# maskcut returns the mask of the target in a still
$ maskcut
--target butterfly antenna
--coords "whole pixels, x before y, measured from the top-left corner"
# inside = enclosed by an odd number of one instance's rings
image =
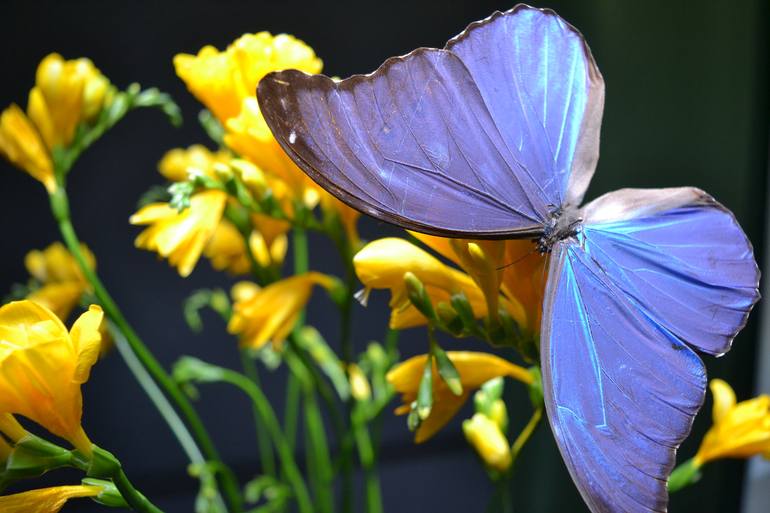
[[[506,268],[516,264],[527,258],[537,251],[537,247],[535,245],[532,250],[516,259],[512,262],[506,264],[495,269],[498,271],[503,270]]]

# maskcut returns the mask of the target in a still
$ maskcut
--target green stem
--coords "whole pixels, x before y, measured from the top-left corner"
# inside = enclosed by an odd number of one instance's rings
[[[298,427],[300,396],[301,390],[299,380],[290,369],[287,378],[284,418],[284,430],[291,449],[294,450],[296,446],[296,438]]]
[[[354,359],[351,332],[351,316],[353,300],[353,289],[355,285],[355,274],[352,265],[352,257],[345,258],[346,252],[343,246],[340,251],[343,256],[345,267],[346,297],[340,308],[340,343],[342,360],[346,368]],[[341,447],[341,465],[342,483],[341,490],[343,499],[342,506],[343,513],[350,513],[353,509],[353,495],[354,491],[353,482],[353,443],[343,443]],[[353,409],[353,399],[351,395],[346,402],[345,407],[347,417],[352,419]],[[367,498],[369,482],[367,478]]]
[[[90,284],[96,296],[108,317],[120,331],[124,334],[127,344],[142,366],[173,402],[185,418],[194,438],[208,461],[222,462],[219,455],[201,420],[188,399],[155,358],[130,325],[86,259],[71,221],[67,195],[64,186],[60,185],[50,197],[52,211],[57,222],[64,242],[78,264],[84,276]],[[221,473],[220,480],[226,500],[231,511],[238,512],[243,510],[238,485],[229,473]],[[155,407],[163,407],[157,403]]]
[[[127,342],[121,331],[110,322],[109,327],[117,349],[137,381],[160,413],[179,442],[191,463],[198,466],[204,473],[208,472],[208,466],[204,457],[186,426],[163,393],[133,352]],[[215,499],[224,510],[225,505],[217,489],[217,495]]]
[[[285,404],[284,423],[284,429],[293,451],[295,446],[298,420],[299,416],[300,391],[300,386],[298,379],[289,368],[287,380]],[[295,275],[303,274],[307,272],[309,267],[309,256],[307,234],[303,228],[297,226],[292,230],[293,244],[294,270]],[[295,329],[297,329],[304,324],[305,316],[305,311],[299,313]]]
[[[354,411],[352,419],[354,434],[361,464],[364,470],[365,478],[366,500],[366,509],[367,513],[383,513],[382,497],[381,493],[379,476],[376,465],[376,454],[365,420],[363,416]]]
[[[531,437],[542,418],[543,408],[541,405],[540,407],[536,408],[528,423],[518,436],[514,442],[511,449],[512,458],[511,469],[515,464],[517,459],[522,449]]]
[[[256,406],[252,405],[253,414],[259,451],[260,460],[263,473],[270,476],[276,477],[276,470],[272,445],[269,438]],[[248,354],[246,350],[241,350],[241,359],[245,374],[257,387],[261,387],[261,382],[257,368],[254,362]]]
[[[141,513],[164,513],[160,509],[150,502],[147,498],[134,488],[121,468],[118,468],[112,478],[113,482],[123,498],[134,511]]]
[[[668,481],[668,490],[670,494],[678,491],[697,482],[701,478],[700,467],[694,458],[692,458],[677,466],[671,474]]]
[[[239,388],[249,396],[255,405],[268,432],[277,450],[282,467],[295,495],[300,513],[313,513],[314,509],[305,483],[294,459],[294,455],[292,450],[269,401],[260,388],[245,376],[229,369],[219,368],[222,380]]]
[[[311,476],[313,480],[314,490],[318,511],[325,513],[331,513],[334,509],[333,505],[332,484],[333,478],[331,461],[323,421],[317,399],[311,383],[304,390],[304,407],[305,427],[308,443],[308,458],[312,464],[308,467],[313,469]]]

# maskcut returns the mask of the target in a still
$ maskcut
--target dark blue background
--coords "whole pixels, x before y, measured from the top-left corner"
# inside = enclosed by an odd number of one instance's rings
[[[206,43],[222,48],[245,31],[290,32],[307,41],[325,61],[325,72],[338,75],[372,71],[388,56],[405,53],[418,46],[441,46],[470,22],[514,4],[490,1],[264,2],[194,0],[185,2],[4,2],[0,49],[0,106],[14,101],[24,106],[38,60],[54,50],[69,58],[88,56],[119,87],[134,81],[170,92],[180,104],[188,121],[181,130],[172,129],[156,111],[135,112],[84,155],[70,177],[75,225],[97,256],[99,272],[133,324],[167,367],[182,353],[237,367],[236,341],[225,333],[220,321],[209,315],[204,334],[192,335],[181,318],[180,301],[196,288],[225,285],[203,260],[190,278],[183,280],[155,255],[132,248],[137,229],[126,222],[143,190],[161,181],[155,165],[166,149],[207,141],[194,119],[200,107],[174,75],[171,59],[178,52],[194,53]],[[761,0],[739,2],[601,1],[555,1],[536,4],[553,8],[585,34],[608,85],[600,165],[587,198],[625,186],[653,187],[693,185],[706,189],[737,214],[761,258],[767,147],[767,4]],[[196,483],[185,474],[185,456],[116,354],[97,365],[85,390],[85,426],[94,441],[116,453],[139,488],[170,512],[189,512]],[[412,445],[403,419],[385,415],[382,480],[387,512],[482,511],[492,492],[485,475],[462,438],[458,425],[465,413],[433,440],[421,446]],[[22,258],[29,249],[44,247],[58,237],[41,185],[0,161],[0,292],[27,278]],[[514,491],[517,511],[585,511],[558,455],[547,427],[542,427],[522,457]],[[258,470],[249,404],[240,394],[222,385],[203,388],[199,407],[223,453],[245,482]],[[671,511],[700,513],[738,511],[743,465],[737,461],[709,466],[702,484],[673,497]],[[757,313],[728,356],[707,362],[712,373],[733,383],[742,398],[752,392]],[[356,308],[354,338],[358,350],[384,332],[387,317],[385,293],[379,293],[370,308]],[[333,342],[337,328],[333,306],[319,294],[308,317]],[[312,238],[311,266],[316,269],[339,273],[333,249],[326,241]],[[402,335],[402,355],[424,351],[426,338],[420,329]],[[522,426],[528,413],[525,395],[516,389],[511,402],[513,426]],[[267,393],[280,404],[285,378],[280,371],[266,381]],[[362,235],[371,239],[396,230],[368,220],[361,223]],[[696,420],[696,440],[710,422],[706,409]],[[64,508],[70,512],[99,510],[80,500]],[[46,482],[73,482],[77,474],[57,473]],[[446,346],[483,349],[480,343],[447,341]],[[689,458],[695,451],[694,439],[681,450]]]

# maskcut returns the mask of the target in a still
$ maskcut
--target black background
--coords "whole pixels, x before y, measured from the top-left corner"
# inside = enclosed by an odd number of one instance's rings
[[[0,106],[14,101],[24,106],[38,60],[54,50],[69,58],[88,56],[119,87],[134,81],[170,92],[182,107],[187,121],[182,129],[172,129],[157,111],[135,112],[85,154],[71,174],[70,187],[75,225],[97,256],[100,273],[127,316],[167,367],[181,354],[192,354],[217,363],[238,366],[235,342],[212,315],[202,336],[192,334],[181,319],[181,300],[194,289],[230,284],[203,260],[190,278],[184,280],[154,255],[132,248],[137,229],[126,222],[143,190],[161,181],[155,165],[166,149],[207,141],[194,119],[200,107],[174,75],[171,59],[178,52],[194,53],[206,43],[222,48],[243,32],[291,32],[310,44],[324,60],[326,73],[340,76],[373,70],[388,56],[405,53],[418,46],[440,46],[469,23],[513,4],[487,1],[365,2],[263,2],[194,0],[185,2],[3,2],[3,29],[0,33]],[[601,162],[587,198],[621,187],[697,186],[709,191],[735,212],[762,258],[767,144],[767,3],[760,0],[738,2],[602,1],[553,1],[536,4],[553,8],[585,34],[607,83]],[[84,425],[94,441],[116,453],[139,488],[170,512],[191,512],[195,482],[185,474],[185,457],[116,354],[96,366],[85,391]],[[483,511],[492,490],[458,428],[468,410],[432,441],[414,447],[402,419],[386,414],[382,474],[386,512]],[[0,291],[26,279],[22,256],[30,249],[44,247],[57,238],[42,185],[0,161]],[[585,511],[558,455],[547,427],[542,426],[522,457],[514,491],[516,511]],[[245,482],[258,471],[248,402],[226,386],[205,387],[198,405],[225,457]],[[703,483],[672,498],[671,512],[737,512],[743,464],[726,462],[707,467]],[[752,393],[757,312],[729,355],[719,360],[707,359],[711,373],[733,382],[740,398]],[[355,309],[355,343],[360,350],[369,339],[381,337],[386,324],[385,293],[379,293],[368,309]],[[308,316],[333,342],[337,328],[332,305],[319,294]],[[311,267],[339,273],[332,248],[323,240],[311,239]],[[424,351],[426,338],[420,329],[402,335],[402,355]],[[527,414],[526,398],[518,389],[511,396],[513,426],[522,426]],[[696,421],[694,437],[681,450],[687,458],[710,421],[706,408]],[[360,224],[366,239],[397,231],[368,219]],[[267,392],[280,404],[285,376],[279,372],[268,379]],[[66,506],[65,511],[99,511],[82,500]],[[57,473],[45,482],[75,482],[77,474]],[[477,343],[446,341],[446,347],[484,348]]]

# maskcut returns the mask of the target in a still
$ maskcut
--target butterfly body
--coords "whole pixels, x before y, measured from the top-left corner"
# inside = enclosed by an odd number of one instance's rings
[[[543,229],[542,235],[536,241],[537,250],[542,254],[550,253],[555,243],[565,240],[578,234],[582,229],[582,220],[578,209],[570,207],[556,209],[549,218]]]
[[[540,337],[544,398],[550,424],[568,470],[592,513],[649,513],[667,510],[666,480],[675,462],[676,449],[687,435],[705,396],[706,370],[697,352],[719,356],[727,351],[758,299],[759,272],[751,246],[731,212],[698,188],[626,189],[610,192],[580,207],[597,163],[605,82],[581,34],[552,11],[520,5],[470,25],[442,49],[422,49],[388,60],[375,72],[340,81],[290,70],[269,74],[260,83],[257,96],[265,119],[279,143],[301,169],[340,200],[380,220],[432,235],[478,239],[532,239],[536,249],[549,258]]]

